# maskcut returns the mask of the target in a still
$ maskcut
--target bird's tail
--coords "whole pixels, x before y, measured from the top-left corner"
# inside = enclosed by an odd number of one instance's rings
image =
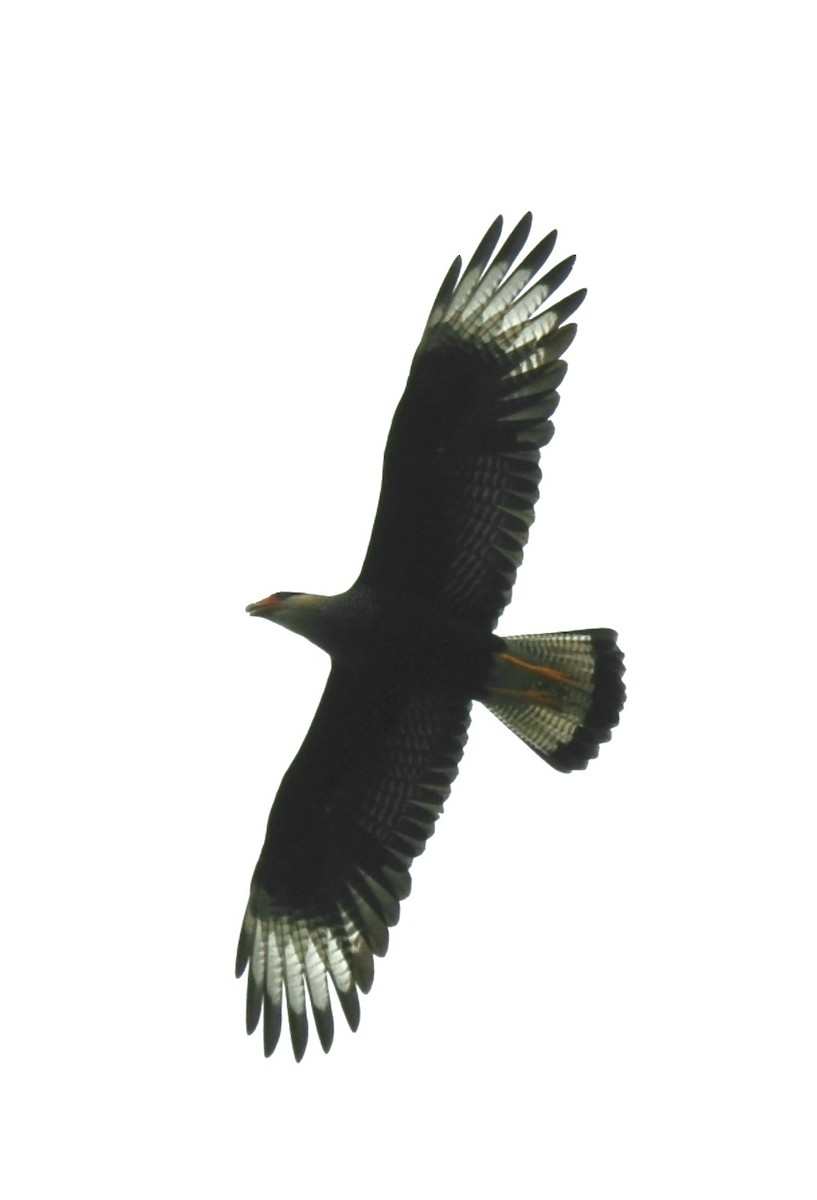
[[[585,768],[589,760],[597,756],[600,743],[610,740],[612,728],[617,725],[625,697],[623,656],[617,645],[617,634],[607,628],[558,633],[526,635],[504,638],[504,650],[495,655],[487,693],[482,702],[505,724],[553,767],[564,772]]]

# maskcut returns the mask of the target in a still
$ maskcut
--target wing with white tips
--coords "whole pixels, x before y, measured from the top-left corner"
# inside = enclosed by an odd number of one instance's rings
[[[552,416],[559,401],[558,387],[567,369],[562,357],[575,335],[575,326],[563,324],[585,297],[579,290],[540,312],[541,307],[567,278],[575,261],[571,256],[537,279],[555,246],[556,232],[548,234],[514,267],[530,233],[531,217],[527,213],[494,255],[501,231],[502,219],[495,220],[460,276],[460,259],[454,261],[437,295],[390,432],[385,453],[380,501],[359,581],[403,595],[419,597],[458,616],[493,628],[511,593],[538,499],[539,452],[553,434]]]
[[[328,1051],[334,1036],[329,980],[351,1029],[357,1028],[360,1013],[358,991],[368,992],[373,980],[373,956],[386,954],[389,928],[398,921],[400,902],[410,893],[410,863],[424,848],[456,776],[469,724],[470,701],[418,693],[400,694],[382,680],[334,666],[313,723],[300,750],[284,778],[271,811],[265,843],[255,871],[238,946],[237,975],[249,967],[247,991],[247,1029],[252,1033],[263,1015],[264,1049],[268,1056],[278,1043],[285,1006],[295,1057],[300,1060],[307,1046],[309,1009],[322,1047]]]

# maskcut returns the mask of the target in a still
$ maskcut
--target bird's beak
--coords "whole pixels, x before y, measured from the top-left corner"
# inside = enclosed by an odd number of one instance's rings
[[[248,605],[244,611],[253,615],[266,616],[281,605],[281,600],[274,594],[265,599]]]

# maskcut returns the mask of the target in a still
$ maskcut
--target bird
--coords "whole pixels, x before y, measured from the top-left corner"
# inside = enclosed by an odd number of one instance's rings
[[[549,441],[575,324],[566,323],[587,294],[582,288],[543,308],[572,272],[575,255],[542,272],[557,242],[553,230],[519,260],[531,234],[532,214],[526,213],[499,247],[503,218],[493,221],[463,271],[460,256],[451,264],[433,304],[386,441],[379,502],[360,574],[348,591],[332,597],[279,591],[245,610],[300,634],[329,654],[331,663],[325,689],[304,741],[283,778],[272,806],[240,933],[236,959],[237,978],[247,969],[246,1032],[262,1024],[264,1055],[271,1056],[280,1040],[285,1011],[295,1060],[304,1058],[311,1020],[323,1051],[329,1051],[334,1038],[333,995],[353,1032],[360,1023],[360,994],[370,992],[376,957],[383,956],[411,885],[410,868],[432,834],[459,769],[474,700],[482,703],[545,762],[562,773],[584,768],[610,737],[625,699],[624,665],[615,630],[605,628],[502,637],[494,631],[511,594],[539,497],[540,451]]]

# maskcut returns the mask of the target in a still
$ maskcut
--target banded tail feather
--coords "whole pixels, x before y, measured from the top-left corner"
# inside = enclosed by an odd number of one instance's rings
[[[617,633],[608,629],[593,629],[559,633],[526,635],[504,638],[505,651],[495,655],[487,693],[482,703],[553,768],[565,772],[586,768],[589,760],[597,756],[600,744],[610,739],[612,730],[618,723],[625,696],[623,656],[617,645]]]

